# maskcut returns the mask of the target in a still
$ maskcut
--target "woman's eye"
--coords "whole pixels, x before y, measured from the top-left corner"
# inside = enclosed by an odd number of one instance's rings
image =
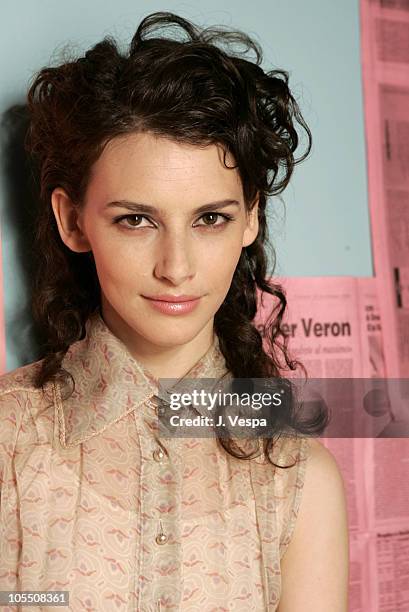
[[[214,226],[218,226],[223,225],[232,220],[232,216],[225,214],[210,212],[203,215],[202,215],[201,219],[210,218],[210,223],[204,223],[205,226],[209,227]],[[217,219],[218,217],[222,219],[222,223],[217,223],[213,220],[216,218]]]
[[[146,219],[147,218],[142,215],[134,214],[130,215],[124,215],[115,219],[115,223],[119,223],[124,226],[130,228],[130,227],[134,228],[141,227],[141,224],[139,221],[142,219]],[[135,223],[128,223],[129,220],[134,221],[138,221]],[[121,222],[125,220],[128,222],[124,223]]]

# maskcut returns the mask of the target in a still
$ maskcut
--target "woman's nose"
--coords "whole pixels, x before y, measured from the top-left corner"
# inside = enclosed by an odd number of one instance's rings
[[[180,284],[192,277],[195,273],[194,256],[187,244],[179,241],[171,243],[168,241],[160,246],[157,253],[157,258],[155,268],[155,276],[162,279],[165,278],[176,284]]]

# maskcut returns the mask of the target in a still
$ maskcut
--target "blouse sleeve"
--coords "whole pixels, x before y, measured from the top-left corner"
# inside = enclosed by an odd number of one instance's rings
[[[18,391],[2,391],[0,395],[0,590],[16,590],[18,585],[18,568],[22,534],[20,532],[18,509],[18,495],[16,479],[14,469],[14,463],[17,452],[17,441],[23,418],[23,410],[21,405]],[[6,610],[16,609],[12,607],[6,607]]]
[[[19,405],[13,393],[11,392],[2,392],[0,395],[0,515],[2,519],[6,511],[7,499],[7,489],[12,483],[10,469],[15,450],[20,419],[19,416]]]
[[[309,439],[305,437],[295,438],[284,439],[279,457],[279,461],[280,465],[292,465],[297,458],[297,463],[292,467],[285,469],[278,469],[278,489],[276,499],[278,500],[277,509],[278,526],[280,535],[279,545],[280,555],[280,560],[287,549],[293,535],[302,497],[310,445]]]

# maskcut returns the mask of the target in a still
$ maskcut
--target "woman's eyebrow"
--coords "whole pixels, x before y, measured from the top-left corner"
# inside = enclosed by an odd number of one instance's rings
[[[106,204],[105,208],[118,207],[125,208],[134,212],[141,213],[155,214],[156,213],[163,214],[165,211],[147,204],[125,200],[121,200],[117,201],[113,201]],[[205,211],[210,211],[232,205],[240,206],[240,202],[233,199],[226,199],[212,202],[203,205],[191,211],[195,214]]]

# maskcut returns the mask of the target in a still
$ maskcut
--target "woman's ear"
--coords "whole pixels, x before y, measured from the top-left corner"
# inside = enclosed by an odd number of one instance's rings
[[[257,197],[250,211],[246,212],[247,220],[247,224],[243,236],[242,247],[249,246],[257,237],[259,229],[258,212],[259,198]]]
[[[51,202],[58,229],[62,240],[68,248],[75,252],[86,252],[92,249],[81,226],[81,220],[79,216],[80,209],[69,197],[64,189],[58,187],[53,190],[51,197]]]

